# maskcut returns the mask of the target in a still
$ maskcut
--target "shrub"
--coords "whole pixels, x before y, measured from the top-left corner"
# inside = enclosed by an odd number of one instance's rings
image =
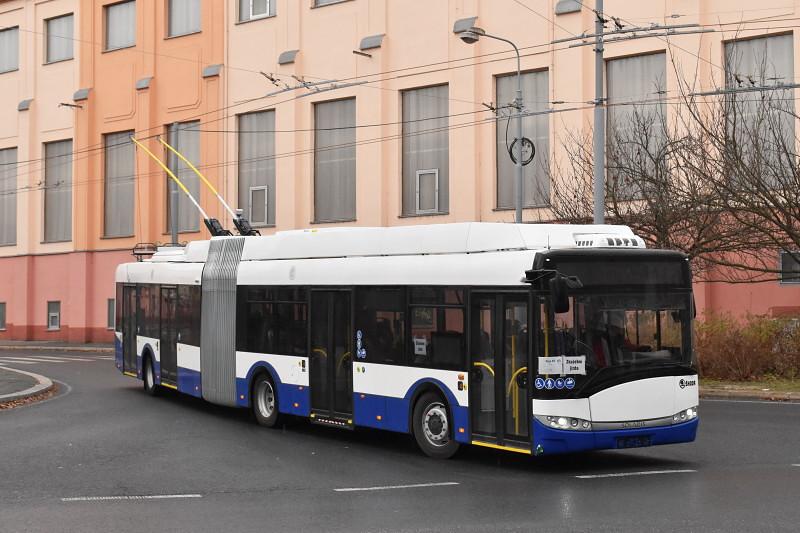
[[[800,377],[800,323],[797,319],[773,318],[758,316],[748,316],[743,319],[738,319],[728,314],[708,314],[695,322],[695,346],[700,374],[705,377],[726,380],[758,380],[771,377],[793,379]]]

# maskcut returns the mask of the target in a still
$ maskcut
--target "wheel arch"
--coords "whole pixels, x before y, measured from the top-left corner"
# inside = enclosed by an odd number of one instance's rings
[[[409,433],[413,434],[414,430],[413,419],[415,407],[418,401],[425,393],[430,392],[436,394],[444,401],[448,416],[451,421],[451,426],[454,432],[455,430],[453,423],[453,411],[452,404],[455,399],[452,393],[447,395],[447,387],[437,380],[427,379],[416,383],[411,387],[410,392],[408,410],[408,423]]]

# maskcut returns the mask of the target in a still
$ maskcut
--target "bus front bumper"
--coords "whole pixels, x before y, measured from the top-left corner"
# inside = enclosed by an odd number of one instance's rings
[[[697,418],[689,421],[666,426],[631,429],[589,431],[564,430],[548,427],[534,418],[533,423],[533,455],[547,455],[606,449],[623,449],[668,444],[691,442],[695,440],[699,422]]]

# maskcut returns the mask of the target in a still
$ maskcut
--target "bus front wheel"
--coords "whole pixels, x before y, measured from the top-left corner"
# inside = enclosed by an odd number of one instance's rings
[[[258,424],[267,427],[274,427],[278,421],[278,401],[277,392],[271,379],[267,374],[261,374],[254,380],[252,389],[251,402],[253,413]]]
[[[459,450],[459,445],[452,437],[452,425],[446,404],[438,394],[431,392],[425,392],[416,402],[413,415],[413,428],[416,441],[421,450],[428,456],[439,459],[449,459]]]

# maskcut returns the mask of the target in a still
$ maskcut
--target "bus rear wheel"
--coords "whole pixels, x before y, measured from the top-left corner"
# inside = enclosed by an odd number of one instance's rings
[[[277,424],[279,415],[278,410],[278,399],[277,392],[271,379],[267,374],[260,374],[253,382],[251,398],[251,405],[254,416],[258,424],[267,427],[273,427]]]
[[[158,393],[158,385],[155,384],[155,378],[153,365],[151,357],[147,355],[144,360],[143,381],[143,388],[146,393],[152,396],[156,396]]]
[[[459,450],[459,443],[452,438],[452,425],[446,404],[438,394],[431,392],[426,392],[418,400],[415,405],[413,415],[413,429],[415,438],[420,449],[428,456],[439,459],[449,459]]]

